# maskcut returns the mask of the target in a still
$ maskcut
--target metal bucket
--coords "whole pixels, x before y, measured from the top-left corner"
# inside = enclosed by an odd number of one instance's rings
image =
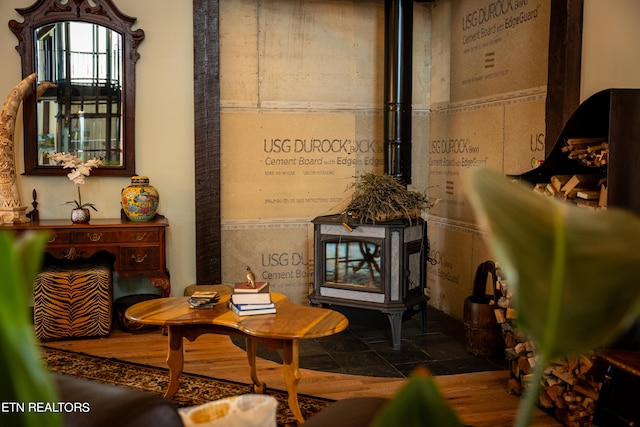
[[[494,312],[499,294],[495,269],[495,262],[487,261],[478,266],[474,280],[473,294],[465,299],[464,306],[464,322],[466,347],[467,351],[477,357],[491,358],[504,356],[505,345],[500,325],[496,320]],[[487,294],[486,291],[489,274],[491,274],[493,294]]]

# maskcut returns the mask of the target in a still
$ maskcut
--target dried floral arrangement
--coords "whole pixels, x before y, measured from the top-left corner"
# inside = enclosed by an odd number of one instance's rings
[[[358,182],[353,184],[354,190],[352,199],[347,208],[352,217],[362,222],[377,222],[404,218],[410,220],[419,217],[422,210],[431,208],[433,204],[425,194],[409,190],[395,178],[389,175],[377,175],[370,172],[361,176]]]

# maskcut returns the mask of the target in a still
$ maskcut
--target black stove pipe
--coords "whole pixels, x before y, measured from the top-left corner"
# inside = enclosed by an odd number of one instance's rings
[[[412,55],[413,21],[413,0],[385,0],[385,9],[384,92],[385,99],[384,110],[384,160],[385,174],[393,176],[401,182],[406,185],[411,183],[411,132],[412,110]]]

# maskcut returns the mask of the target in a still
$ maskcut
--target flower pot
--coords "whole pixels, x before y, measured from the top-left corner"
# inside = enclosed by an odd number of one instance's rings
[[[73,224],[89,223],[90,219],[90,212],[88,208],[76,208],[71,211],[71,220]]]
[[[159,200],[159,194],[155,187],[149,184],[149,178],[145,176],[133,176],[131,179],[131,184],[122,190],[121,197],[121,202],[122,208],[127,218],[132,221],[149,221],[153,219],[157,211]]]

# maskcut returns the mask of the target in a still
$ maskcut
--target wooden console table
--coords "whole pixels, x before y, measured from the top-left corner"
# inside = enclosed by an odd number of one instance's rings
[[[88,258],[103,250],[115,257],[114,270],[122,277],[146,276],[154,286],[161,289],[163,297],[169,297],[171,289],[169,274],[166,265],[166,246],[165,231],[169,224],[167,218],[161,217],[147,222],[135,222],[122,219],[92,219],[89,224],[74,224],[67,220],[41,220],[36,223],[17,224],[5,226],[0,226],[0,230],[36,230],[47,231],[51,235],[46,248],[48,254],[57,259],[71,261]]]

